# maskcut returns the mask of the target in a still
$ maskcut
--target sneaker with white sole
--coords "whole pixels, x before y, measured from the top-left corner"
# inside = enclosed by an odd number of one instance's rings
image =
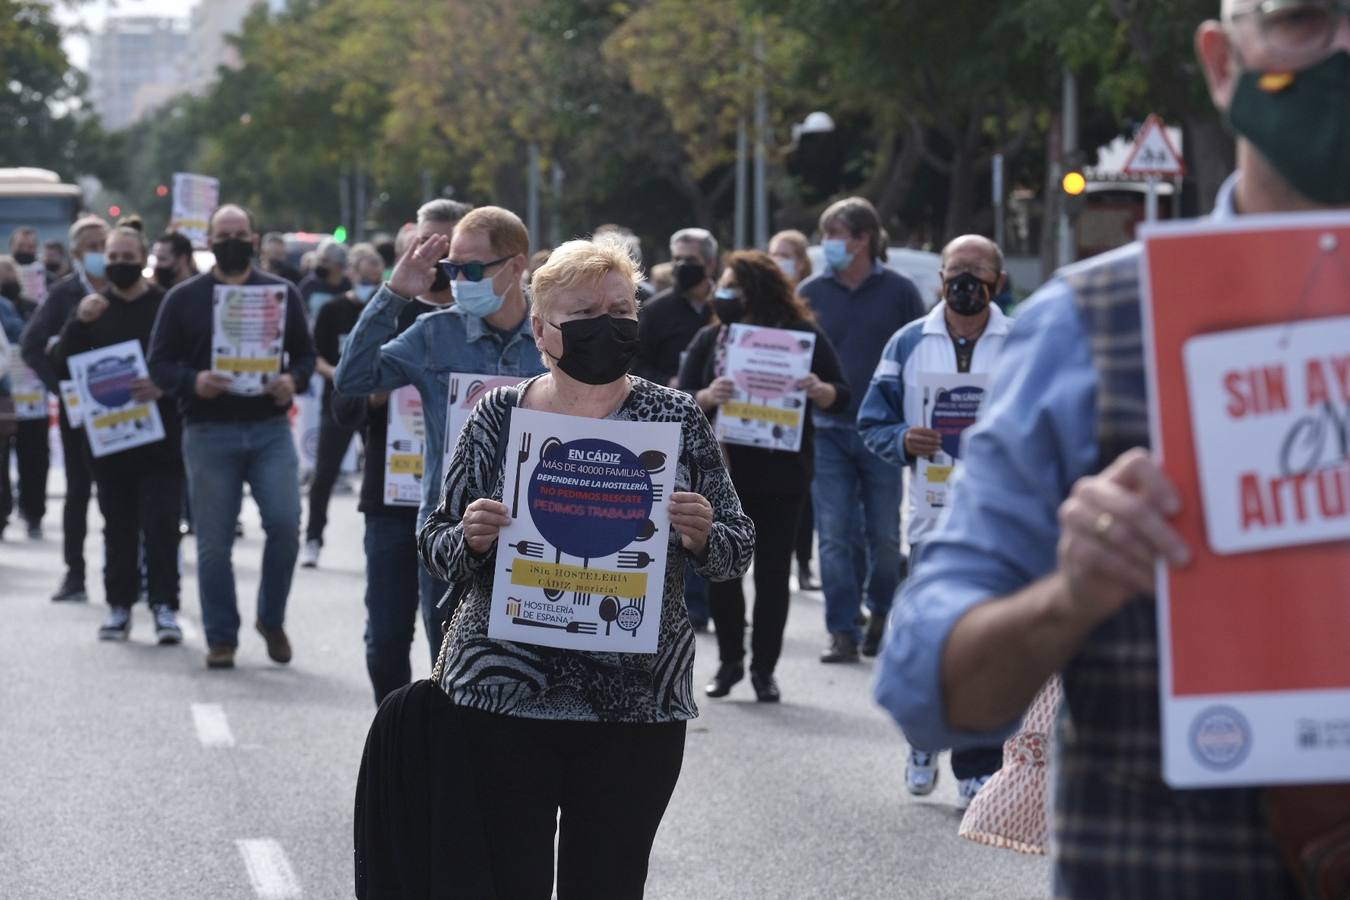
[[[98,635],[100,640],[107,641],[126,641],[129,635],[131,616],[130,608],[120,607],[112,607],[100,628]]]
[[[937,753],[911,749],[905,772],[905,782],[907,791],[914,796],[926,796],[935,790],[938,779],[938,766],[939,758]]]
[[[300,552],[300,566],[306,568],[316,568],[322,547],[322,543],[318,540],[314,539],[309,539],[305,543]]]
[[[177,620],[176,612],[168,606],[163,604],[152,607],[157,643],[161,645],[173,645],[181,643],[183,639],[182,632]]]
[[[975,797],[984,786],[991,779],[992,775],[985,775],[958,780],[958,787],[957,808],[961,810],[967,809]]]

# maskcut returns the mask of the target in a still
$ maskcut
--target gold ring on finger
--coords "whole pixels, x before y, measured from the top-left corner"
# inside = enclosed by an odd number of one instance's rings
[[[1097,516],[1094,525],[1094,531],[1097,537],[1105,539],[1115,522],[1115,516],[1110,512],[1104,511]]]

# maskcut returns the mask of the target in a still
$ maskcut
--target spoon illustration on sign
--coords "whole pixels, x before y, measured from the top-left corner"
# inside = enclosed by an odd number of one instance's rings
[[[601,601],[598,612],[600,617],[606,624],[605,636],[610,636],[612,623],[618,618],[619,612],[619,604],[617,598],[613,596],[605,596]]]

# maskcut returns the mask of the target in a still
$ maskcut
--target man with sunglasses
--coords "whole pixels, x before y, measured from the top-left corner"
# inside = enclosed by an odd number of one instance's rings
[[[417,234],[399,260],[389,280],[367,304],[351,334],[335,375],[335,389],[346,395],[359,395],[390,391],[406,385],[415,385],[421,397],[425,431],[422,495],[417,521],[418,529],[440,500],[450,373],[454,372],[531,376],[545,371],[534,343],[521,277],[528,265],[529,235],[518,216],[500,207],[470,208],[444,199],[425,204],[418,212]],[[419,568],[423,620],[432,657],[438,649],[444,620],[453,610],[436,608],[449,586]],[[422,316],[399,334],[399,313],[415,298],[447,308]]]
[[[961,476],[954,485],[948,514],[928,538],[893,614],[875,694],[920,749],[987,745],[1009,735],[1043,683],[1059,672],[1066,702],[1057,733],[1052,844],[1055,896],[1141,898],[1171,897],[1291,898],[1299,895],[1270,834],[1263,794],[1255,789],[1172,790],[1162,779],[1154,564],[1186,565],[1190,551],[1168,522],[1180,500],[1149,451],[1139,289],[1140,248],[1134,245],[1066,269],[1022,308],[992,375],[981,418],[964,437]],[[1350,207],[1350,3],[1345,0],[1224,0],[1221,20],[1201,24],[1194,43],[1212,98],[1238,136],[1237,171],[1219,193],[1216,217]]]

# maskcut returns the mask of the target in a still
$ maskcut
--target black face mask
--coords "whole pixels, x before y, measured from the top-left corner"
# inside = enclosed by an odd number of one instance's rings
[[[745,313],[745,302],[743,296],[730,299],[715,298],[712,302],[713,309],[719,321],[725,324],[734,324],[740,321]]]
[[[155,267],[154,273],[155,281],[162,287],[166,289],[173,287],[176,282],[176,268],[172,266]]]
[[[701,263],[681,262],[674,266],[675,283],[681,291],[686,291],[699,285],[707,279],[706,269]]]
[[[436,269],[432,284],[428,290],[428,293],[437,293],[442,292],[450,288],[451,283],[450,279],[443,269],[438,265]]]
[[[64,265],[59,261],[49,261],[45,263],[45,269],[50,273],[55,274],[60,272]]]
[[[325,266],[316,266],[313,271],[317,278],[323,281],[327,281],[330,274],[330,269]]]
[[[604,385],[615,381],[626,373],[638,349],[638,323],[636,319],[621,318],[606,314],[593,318],[573,320],[555,326],[562,335],[563,355],[554,359],[560,369],[575,380],[589,385]]]
[[[988,306],[993,295],[994,285],[983,281],[968,272],[945,281],[945,299],[949,307],[959,315],[974,316],[984,311]]]
[[[216,259],[216,264],[225,275],[238,275],[248,270],[254,251],[252,243],[246,240],[235,238],[229,238],[212,243],[211,249]]]
[[[120,290],[125,290],[133,286],[141,278],[142,266],[134,263],[108,263],[105,272],[107,280]]]
[[[13,254],[15,261],[22,266],[28,266],[32,264],[36,261],[36,257],[35,253],[26,251],[18,251]]]
[[[21,293],[21,287],[19,282],[15,281],[5,281],[0,283],[0,296],[12,301],[17,301]]]

